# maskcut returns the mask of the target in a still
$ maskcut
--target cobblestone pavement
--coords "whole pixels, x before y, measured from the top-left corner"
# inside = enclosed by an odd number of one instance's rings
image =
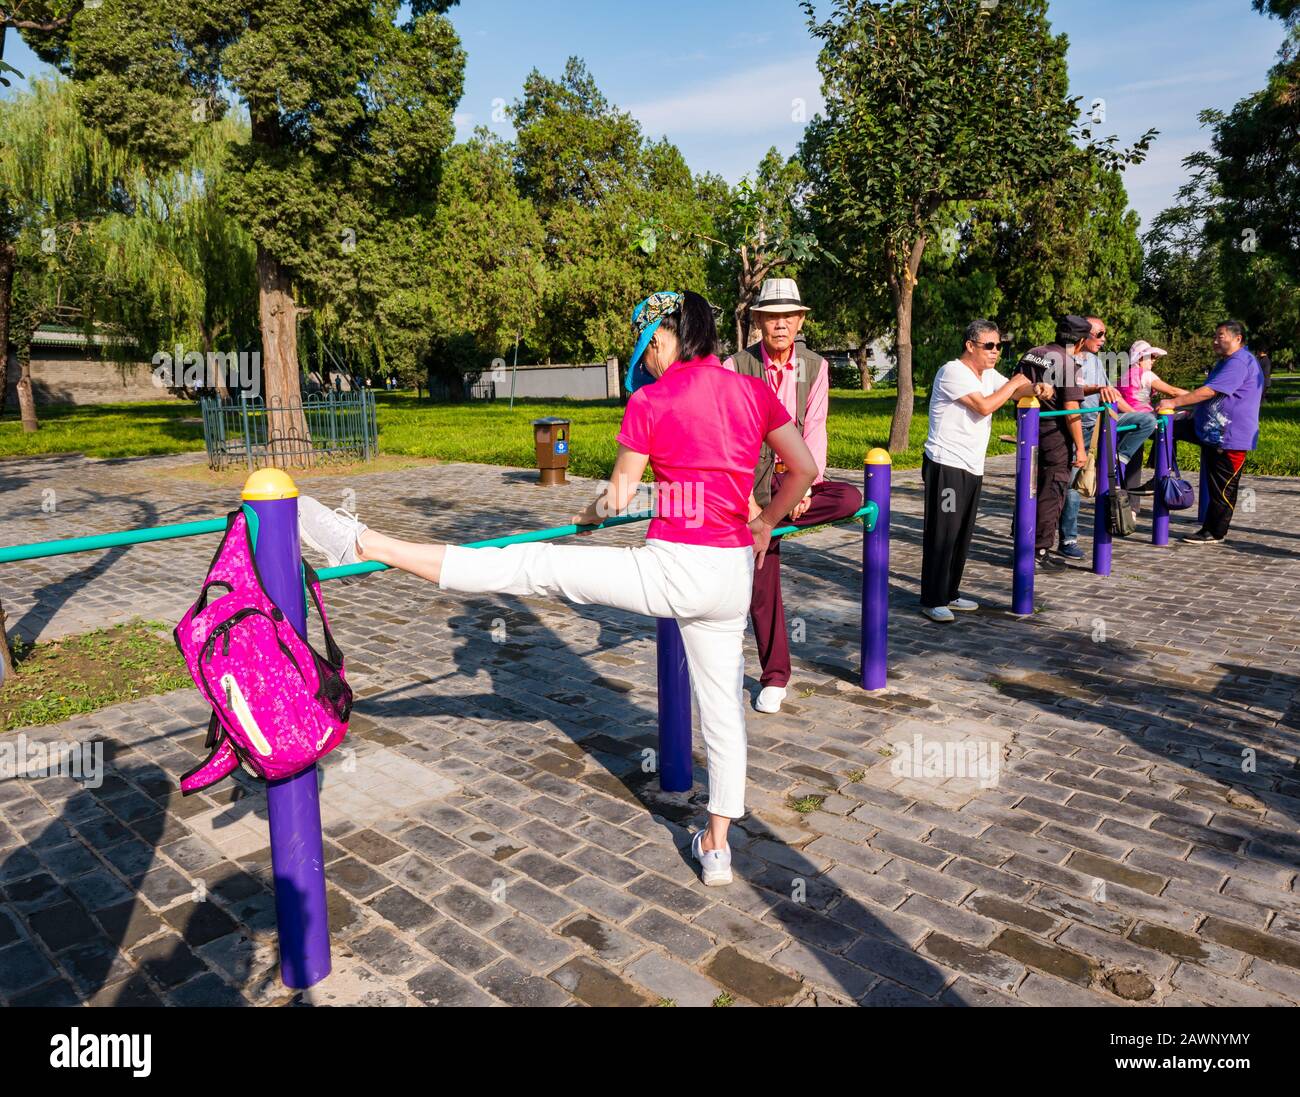
[[[350,742],[321,768],[335,969],[312,1000],[377,1004],[710,1004],[726,993],[739,1005],[1294,1004],[1300,1001],[1298,710],[1300,482],[1249,476],[1232,540],[1220,548],[1118,543],[1109,581],[1079,570],[1040,579],[1040,612],[1026,621],[1008,615],[1010,465],[993,459],[966,588],[985,608],[944,627],[916,613],[922,499],[915,471],[895,476],[890,689],[874,697],[856,687],[861,548],[857,528],[820,530],[786,546],[783,567],[797,663],[784,713],[750,716],[750,814],[732,831],[737,883],[709,890],[698,882],[684,847],[703,809],[697,796],[662,796],[642,769],[643,750],[656,746],[653,623],[611,611],[526,599],[449,596],[404,575],[383,575],[326,590],[359,699]],[[30,741],[104,741],[108,776],[95,790],[61,776],[0,780],[0,1000],[9,1003],[282,1003],[296,1000],[278,981],[264,794],[246,780],[182,800],[174,786],[201,751],[206,712],[193,691],[179,691],[25,733]],[[92,462],[72,457],[0,464],[3,544],[214,516],[234,505],[229,492],[158,475],[190,458]],[[194,596],[215,537],[0,568],[11,629],[47,638],[141,615],[174,622]],[[331,505],[351,488],[367,521],[402,535],[468,539],[561,522],[593,493],[591,483],[541,491],[526,471],[447,465],[310,484]],[[639,526],[597,536],[634,544]],[[930,765],[948,743],[949,765]]]

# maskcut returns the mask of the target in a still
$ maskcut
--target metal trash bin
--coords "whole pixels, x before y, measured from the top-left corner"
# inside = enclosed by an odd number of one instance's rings
[[[537,465],[539,469],[539,485],[544,486],[562,485],[566,483],[565,471],[568,465],[570,421],[562,418],[549,417],[533,421]]]

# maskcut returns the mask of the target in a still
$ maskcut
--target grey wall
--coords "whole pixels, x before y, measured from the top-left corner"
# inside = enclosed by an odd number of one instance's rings
[[[87,359],[81,350],[37,347],[33,349],[31,368],[33,395],[37,405],[159,401],[169,398],[168,390],[153,385],[152,366],[147,363],[131,364],[124,367],[117,363]],[[16,356],[11,352],[7,365],[6,409],[18,408],[17,385],[20,374]]]
[[[519,366],[515,380],[515,396],[524,398],[615,399],[619,397],[618,361],[613,359],[608,362],[578,365],[559,364]],[[507,366],[499,376],[485,375],[492,378],[496,398],[509,398],[511,391],[511,367]]]

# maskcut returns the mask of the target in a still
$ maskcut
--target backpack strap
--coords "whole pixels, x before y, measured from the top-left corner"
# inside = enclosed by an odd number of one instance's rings
[[[220,726],[217,716],[214,711],[209,724],[207,745],[213,748],[205,760],[181,777],[180,784],[183,795],[188,795],[208,787],[223,779],[240,766],[239,757],[229,737]]]
[[[328,658],[333,668],[342,670],[344,657],[331,632],[322,599],[320,582],[317,572],[309,563],[303,560],[304,582],[321,619]]]

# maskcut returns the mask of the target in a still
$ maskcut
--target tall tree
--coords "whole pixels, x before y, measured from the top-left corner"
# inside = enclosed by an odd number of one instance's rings
[[[447,156],[432,237],[425,289],[433,319],[432,328],[440,337],[468,333],[480,349],[492,357],[503,353],[518,341],[534,344],[546,285],[545,240],[541,219],[533,205],[517,192],[510,146],[481,129],[471,141],[453,146]]]
[[[1175,204],[1156,217],[1145,239],[1147,254],[1143,283],[1144,300],[1155,310],[1175,344],[1199,336],[1202,348],[1206,330],[1227,312],[1244,321],[1254,346],[1266,345],[1281,363],[1293,361],[1300,338],[1300,58],[1295,49],[1300,36],[1300,0],[1255,0],[1255,9],[1283,19],[1290,31],[1264,89],[1239,101],[1230,111],[1206,110],[1199,116],[1211,135],[1209,149],[1192,154],[1183,161],[1188,175]]]
[[[797,157],[782,158],[774,146],[765,154],[753,176],[747,175],[730,193],[727,204],[717,222],[723,248],[715,259],[729,272],[733,283],[727,296],[732,306],[736,346],[742,347],[751,343],[751,311],[765,278],[796,275],[802,264],[810,264],[815,257],[834,261],[820,249],[814,236],[806,230],[799,197],[806,184],[806,172]]]
[[[75,15],[61,62],[77,82],[82,109],[117,142],[138,151],[151,164],[178,164],[192,143],[192,130],[222,117],[232,96],[249,117],[250,141],[233,146],[221,189],[222,202],[252,236],[256,251],[264,382],[268,400],[291,402],[299,395],[298,320],[307,308],[328,308],[340,316],[372,306],[365,288],[380,255],[409,227],[404,222],[432,208],[441,154],[453,137],[452,112],[462,91],[464,55],[445,12],[456,0],[415,0],[399,25],[399,0],[217,0],[201,5],[182,0],[105,0],[101,6]],[[288,418],[288,429],[306,436],[306,421],[298,414]]]
[[[818,22],[810,0],[803,1],[813,35],[824,43],[819,59],[827,110],[808,127],[802,155],[812,180],[810,206],[815,213],[818,237],[843,256],[860,282],[887,284],[894,307],[899,391],[888,442],[892,450],[906,448],[913,410],[912,345],[913,298],[922,260],[936,230],[936,219],[946,204],[986,200],[1004,185],[1030,191],[1063,170],[1071,153],[1077,101],[1068,95],[1064,37],[1051,33],[1045,0],[1006,0],[990,6],[939,0],[836,0],[831,17]]]
[[[635,119],[606,100],[582,61],[571,57],[559,80],[531,73],[510,112],[517,134],[515,170],[521,194],[535,205],[544,229],[548,279],[538,338],[549,354],[577,360],[608,357],[627,350],[629,313],[635,302],[655,290],[706,285],[708,245],[697,238],[715,235],[704,182],[694,179],[678,149],[667,141],[647,141]]]

